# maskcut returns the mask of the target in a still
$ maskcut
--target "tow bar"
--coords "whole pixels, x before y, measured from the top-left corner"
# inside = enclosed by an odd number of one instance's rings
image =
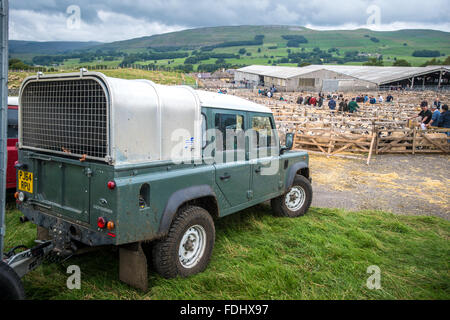
[[[45,241],[35,240],[38,245],[30,249],[21,252],[16,254],[15,251],[19,249],[26,248],[25,246],[18,246],[13,248],[8,252],[4,254],[5,258],[3,260],[9,267],[15,271],[17,275],[21,278],[29,272],[33,270],[42,263],[45,257],[50,253],[54,246],[52,241]]]

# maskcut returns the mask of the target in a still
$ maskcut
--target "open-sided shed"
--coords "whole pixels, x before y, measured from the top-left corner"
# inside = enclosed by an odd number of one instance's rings
[[[243,82],[252,86],[262,86],[269,87],[274,86],[281,91],[295,91],[306,90],[329,91],[346,91],[375,90],[387,87],[398,86],[405,88],[418,89],[422,89],[449,87],[450,70],[450,66],[408,67],[386,67],[364,66],[330,65],[312,65],[304,67],[293,67],[253,65],[236,70],[235,75],[235,81],[239,83]]]

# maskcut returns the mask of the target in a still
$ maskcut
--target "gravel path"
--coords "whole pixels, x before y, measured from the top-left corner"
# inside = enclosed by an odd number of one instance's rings
[[[335,157],[327,158],[326,156],[310,154],[310,163],[313,181],[314,198],[312,205],[316,207],[339,208],[351,210],[379,210],[408,215],[433,215],[450,220],[450,155],[382,155],[373,157],[369,167],[364,160]]]

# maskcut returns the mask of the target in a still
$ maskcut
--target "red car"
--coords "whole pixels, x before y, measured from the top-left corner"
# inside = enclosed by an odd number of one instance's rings
[[[18,143],[18,110],[19,106],[18,101],[18,97],[8,97],[8,109],[7,116],[8,114],[7,143],[7,170],[6,189],[16,189],[16,170],[14,166],[16,161],[18,160],[18,152],[16,146],[17,141]]]

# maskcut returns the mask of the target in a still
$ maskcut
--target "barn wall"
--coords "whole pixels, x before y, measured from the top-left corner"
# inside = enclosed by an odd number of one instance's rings
[[[340,80],[339,83],[339,91],[363,91],[367,90],[368,91],[376,90],[379,88],[376,84],[362,80],[356,79],[353,79],[349,80]]]
[[[259,83],[259,76],[254,74],[247,73],[236,70],[234,76],[235,81],[238,82],[246,80],[248,81],[255,82],[257,83],[255,85]]]

